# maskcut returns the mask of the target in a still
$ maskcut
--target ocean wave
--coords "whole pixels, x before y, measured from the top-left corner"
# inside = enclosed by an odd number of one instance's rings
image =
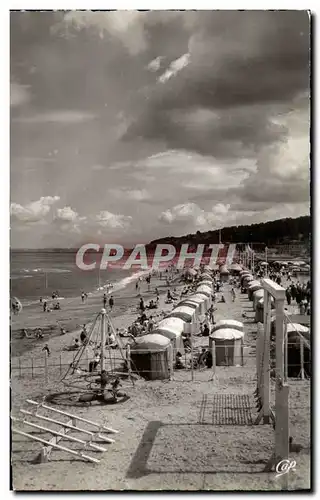
[[[11,278],[12,280],[19,279],[31,278],[34,276],[30,275],[24,275],[20,276],[22,275],[15,276],[17,275],[12,275]]]
[[[63,268],[34,268],[32,269],[15,269],[14,272],[19,274],[26,273],[44,274],[47,273],[68,273],[72,272],[72,270]]]

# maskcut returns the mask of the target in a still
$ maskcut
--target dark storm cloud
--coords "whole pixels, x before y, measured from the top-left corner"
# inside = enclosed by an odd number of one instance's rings
[[[190,149],[205,154],[222,157],[243,156],[248,145],[253,152],[261,146],[286,136],[285,126],[281,129],[269,120],[271,115],[290,110],[290,101],[298,94],[309,88],[309,18],[306,12],[209,12],[204,16],[195,14],[193,24],[191,21],[189,48],[191,59],[189,66],[163,85],[159,84],[146,95],[145,107],[126,134],[125,139],[136,137],[157,138],[167,141],[168,147]],[[197,110],[212,110],[217,114],[216,119],[210,118],[190,128],[187,116]],[[176,117],[177,113],[184,114],[179,121]],[[192,34],[197,27],[199,32]]]

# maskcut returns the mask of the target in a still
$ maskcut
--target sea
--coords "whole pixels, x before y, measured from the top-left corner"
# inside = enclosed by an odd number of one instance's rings
[[[146,274],[146,271],[128,270],[124,270],[120,268],[115,268],[103,270],[96,269],[88,271],[81,270],[76,265],[76,252],[67,252],[61,251],[55,252],[31,251],[16,251],[12,250],[10,253],[10,289],[11,297],[17,297],[21,302],[23,306],[31,305],[39,302],[39,297],[50,298],[53,292],[57,292],[60,298],[80,297],[82,292],[86,293],[89,295],[98,291],[107,290],[108,284],[113,284],[112,292],[116,291],[126,287],[131,282],[135,280],[140,275]]]

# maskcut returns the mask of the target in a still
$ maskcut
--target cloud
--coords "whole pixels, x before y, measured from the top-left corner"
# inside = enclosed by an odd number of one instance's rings
[[[147,69],[152,72],[158,72],[161,67],[161,63],[164,58],[163,56],[159,56],[157,57],[148,63],[150,64],[147,65]]]
[[[127,216],[118,214],[114,214],[108,211],[102,211],[96,216],[95,220],[96,224],[105,228],[116,229],[120,229],[122,230],[127,228],[131,224],[132,218],[131,216]]]
[[[164,83],[170,79],[171,77],[175,76],[184,68],[189,64],[190,60],[190,55],[191,54],[188,53],[184,54],[176,60],[172,61],[168,68],[159,78],[159,82]]]
[[[211,211],[207,212],[194,203],[186,203],[177,205],[170,209],[168,209],[160,214],[159,217],[160,222],[171,225],[174,224],[178,225],[181,229],[184,225],[190,228],[196,229],[201,228],[207,228],[209,227],[213,229],[219,227],[229,211],[230,205],[219,203],[212,207]]]
[[[14,122],[35,124],[42,123],[52,123],[71,124],[75,124],[84,122],[95,119],[95,115],[88,113],[77,111],[60,110],[46,113],[37,114],[32,116],[28,116],[16,118],[13,119]]]
[[[108,33],[117,38],[122,42],[129,52],[135,55],[145,49],[147,45],[145,39],[144,26],[143,21],[146,13],[135,11],[118,11],[111,12],[93,12],[87,11],[83,12],[75,11],[68,12],[64,17],[63,21],[55,26],[53,32],[64,34],[64,36],[72,36],[72,29],[81,31],[85,29],[92,28],[96,30],[102,40]]]
[[[78,220],[79,220],[79,214],[75,211],[69,206],[59,209],[57,209],[57,213],[56,218],[63,221],[74,222]],[[82,217],[81,220],[85,220],[85,217]]]
[[[13,107],[17,107],[22,105],[28,103],[31,97],[28,88],[30,87],[27,85],[21,85],[17,83],[12,82],[10,85],[10,106]]]
[[[147,190],[145,189],[132,189],[124,187],[120,188],[117,188],[108,190],[110,191],[108,192],[115,197],[120,198],[121,198],[125,197],[127,201],[128,200],[138,201],[142,202],[143,201],[149,200],[151,197]]]
[[[135,138],[164,141],[170,149],[189,149],[201,154],[222,158],[233,158],[254,157],[260,148],[285,139],[287,135],[287,128],[273,119],[279,115],[289,112],[296,96],[309,88],[309,18],[307,12],[280,11],[240,12],[216,12],[187,16],[188,22],[184,24],[184,32],[189,29],[189,49],[190,59],[187,67],[164,85],[155,86],[146,94],[148,98],[139,102],[140,110],[122,139],[131,141]]]
[[[46,216],[50,212],[51,206],[60,200],[60,196],[45,196],[47,197],[42,197],[38,200],[30,203],[24,206],[20,204],[16,203],[11,203],[11,214],[12,220],[24,223],[37,223],[43,220]]]
[[[100,230],[110,238],[131,238],[140,241],[167,235],[188,233],[200,227],[203,231],[219,225],[260,221],[308,211],[309,191],[309,19],[307,11],[230,11],[68,12],[12,12],[11,17],[11,59],[12,83],[19,82],[11,114],[11,187],[13,200],[25,200],[26,186],[31,200],[35,200],[51,186],[70,210],[61,214],[72,219],[71,210],[78,214],[78,218],[63,221],[53,209],[45,218],[47,226],[31,227],[20,240],[23,245],[44,243],[64,246],[66,241],[77,241],[78,235],[68,236],[69,227],[78,226],[79,239],[94,238]],[[159,215],[170,210],[171,224],[159,221]],[[218,205],[231,206],[222,216]],[[97,217],[105,208],[112,216]],[[24,174],[31,166],[37,175]],[[118,214],[130,214],[131,220],[121,218]],[[184,204],[188,209],[173,209]],[[79,211],[87,217],[81,221]],[[47,159],[54,159],[54,163],[46,164]]]

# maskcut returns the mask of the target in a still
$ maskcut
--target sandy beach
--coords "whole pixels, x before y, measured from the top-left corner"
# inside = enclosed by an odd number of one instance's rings
[[[29,464],[41,447],[41,443],[34,443],[20,436],[13,435],[12,448],[12,464],[13,486],[15,490],[98,490],[231,490],[280,490],[282,485],[275,478],[275,473],[263,473],[263,466],[273,453],[274,433],[270,425],[248,425],[257,413],[253,396],[256,385],[255,360],[255,342],[257,326],[253,321],[254,313],[246,294],[237,293],[235,302],[231,301],[230,285],[226,284],[222,287],[227,303],[216,303],[216,320],[229,318],[244,322],[245,328],[244,366],[217,366],[214,378],[211,369],[194,370],[194,381],[190,370],[175,371],[171,381],[137,381],[134,386],[129,382],[124,383],[124,390],[131,399],[116,405],[101,406],[97,403],[84,406],[69,394],[65,396],[63,392],[72,391],[58,381],[74,354],[63,351],[63,346],[70,344],[78,333],[71,331],[65,335],[48,335],[32,349],[25,347],[12,356],[12,413],[16,415],[21,407],[28,408],[25,402],[28,397],[40,402],[44,396],[51,395],[58,408],[88,419],[103,422],[119,431],[105,453],[89,452],[101,460],[100,464],[89,464],[78,458],[72,459],[65,452],[53,451],[50,463],[38,465]],[[290,431],[295,440],[303,446],[303,452],[289,455],[299,465],[290,476],[289,490],[304,489],[310,487],[310,384],[308,380],[290,379]],[[100,311],[101,296],[91,297],[83,306],[81,298],[63,302],[63,310],[49,314],[57,314],[54,319],[74,327],[88,321]],[[133,282],[126,289],[114,294],[115,303],[112,319],[115,328],[127,328],[137,316],[138,297]],[[216,411],[214,398],[224,397],[248,401],[241,411],[242,425],[225,425],[225,415],[220,415],[220,423],[213,425],[212,415]],[[13,332],[24,326],[35,327],[49,325],[52,320],[40,310],[29,315],[23,313],[13,319]],[[155,298],[155,286],[161,293],[158,312],[171,310],[173,305],[165,304],[166,283],[153,277],[150,293],[145,282],[141,291],[144,299]],[[31,375],[31,363],[44,366],[43,343],[48,343],[50,349],[48,385],[45,384],[43,368],[34,369]],[[195,336],[195,350],[207,344],[209,339]],[[183,285],[173,285],[180,291]]]

